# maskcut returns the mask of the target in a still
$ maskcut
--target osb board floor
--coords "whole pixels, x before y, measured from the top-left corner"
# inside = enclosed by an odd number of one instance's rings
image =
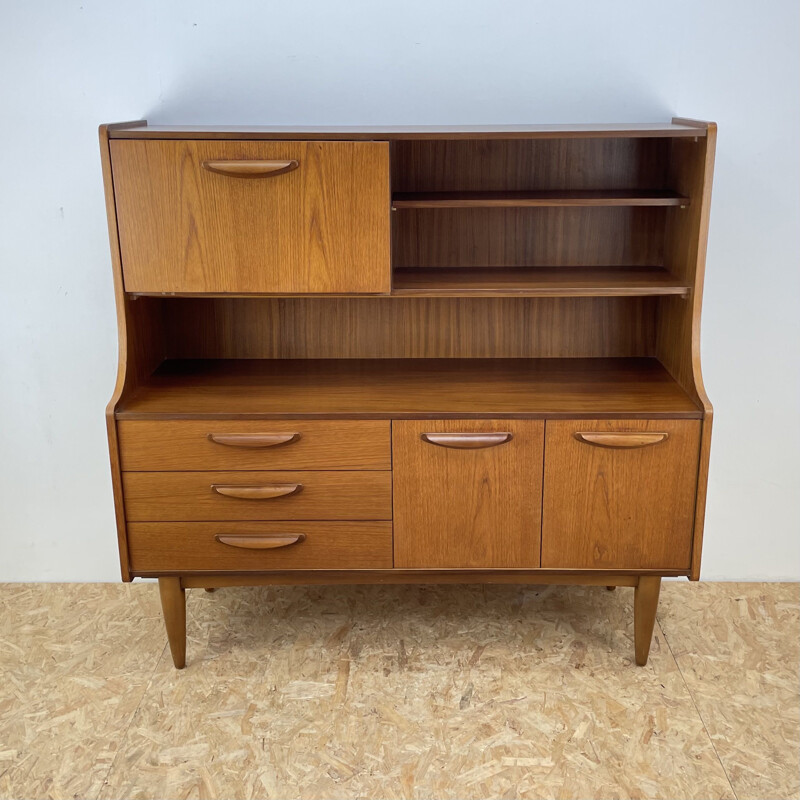
[[[788,798],[798,797],[798,669],[800,585],[794,584],[665,583],[650,661],[645,669],[632,666],[632,589],[607,592],[603,587],[415,586],[227,589],[188,592],[189,642],[187,670],[174,671],[166,646],[154,584],[114,585],[0,585],[0,797],[9,798]]]

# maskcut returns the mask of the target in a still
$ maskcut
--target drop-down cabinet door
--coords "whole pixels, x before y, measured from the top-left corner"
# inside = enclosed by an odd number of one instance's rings
[[[542,543],[542,568],[575,569],[686,570],[690,568],[699,453],[700,422],[692,420],[565,420],[546,422]]]
[[[389,292],[391,280],[389,233],[390,220],[389,153],[388,142],[161,140],[116,140],[110,143],[114,191],[125,291],[136,293],[348,294]]]
[[[396,568],[413,569],[526,569],[539,567],[543,437],[544,423],[536,420],[406,420],[393,422],[394,564]]]

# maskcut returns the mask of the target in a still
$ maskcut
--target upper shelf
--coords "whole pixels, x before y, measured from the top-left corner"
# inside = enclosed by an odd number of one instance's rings
[[[557,191],[427,192],[395,193],[392,198],[392,209],[425,208],[550,207],[669,206],[689,206],[690,199],[674,192],[663,190],[644,191],[640,190],[609,190],[603,191],[564,190]]]
[[[112,124],[107,131],[110,138],[200,139],[276,140],[284,139],[307,140],[402,140],[425,139],[523,139],[546,138],[646,138],[702,137],[707,135],[707,125],[698,123],[671,123],[527,125],[449,126],[348,126],[330,127],[308,126],[175,126],[150,125],[140,122]]]

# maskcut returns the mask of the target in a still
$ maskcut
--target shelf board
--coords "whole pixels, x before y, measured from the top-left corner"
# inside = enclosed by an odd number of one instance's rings
[[[638,190],[563,190],[559,191],[500,191],[482,192],[476,191],[454,192],[411,192],[395,193],[392,197],[392,208],[396,210],[412,208],[500,208],[523,207],[598,207],[621,206],[689,206],[690,199],[675,192],[663,190],[642,191]]]
[[[559,418],[702,418],[703,413],[655,358],[596,358],[588,359],[473,359],[167,360],[135,394],[117,405],[117,419],[356,418]]]
[[[687,295],[691,288],[687,282],[679,280],[664,268],[652,266],[632,267],[542,267],[396,268],[393,272],[393,296],[504,296],[585,297]]]

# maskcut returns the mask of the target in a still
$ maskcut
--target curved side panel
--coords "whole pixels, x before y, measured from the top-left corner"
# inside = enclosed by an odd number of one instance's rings
[[[119,350],[117,379],[112,396],[106,408],[106,419],[119,550],[122,581],[132,581],[129,562],[120,461],[115,416],[116,407],[125,392],[130,390],[138,379],[138,372],[135,367],[135,360],[130,353],[128,330],[129,306],[132,301],[125,296],[121,264],[109,145],[109,130],[119,127],[129,127],[133,125],[146,125],[145,121],[100,126],[99,133],[102,169],[113,273],[118,329]]]
[[[701,439],[691,574],[690,580],[699,580],[709,461],[713,410],[705,389],[702,375],[700,349],[701,315],[717,127],[715,123],[691,121],[693,127],[705,127],[707,136],[672,142],[670,177],[673,189],[689,195],[693,201],[688,208],[671,210],[668,222],[665,252],[665,264],[673,273],[694,287],[689,298],[663,298],[660,307],[657,331],[656,354],[663,364],[704,411]],[[674,117],[674,124],[688,124],[689,120]]]

